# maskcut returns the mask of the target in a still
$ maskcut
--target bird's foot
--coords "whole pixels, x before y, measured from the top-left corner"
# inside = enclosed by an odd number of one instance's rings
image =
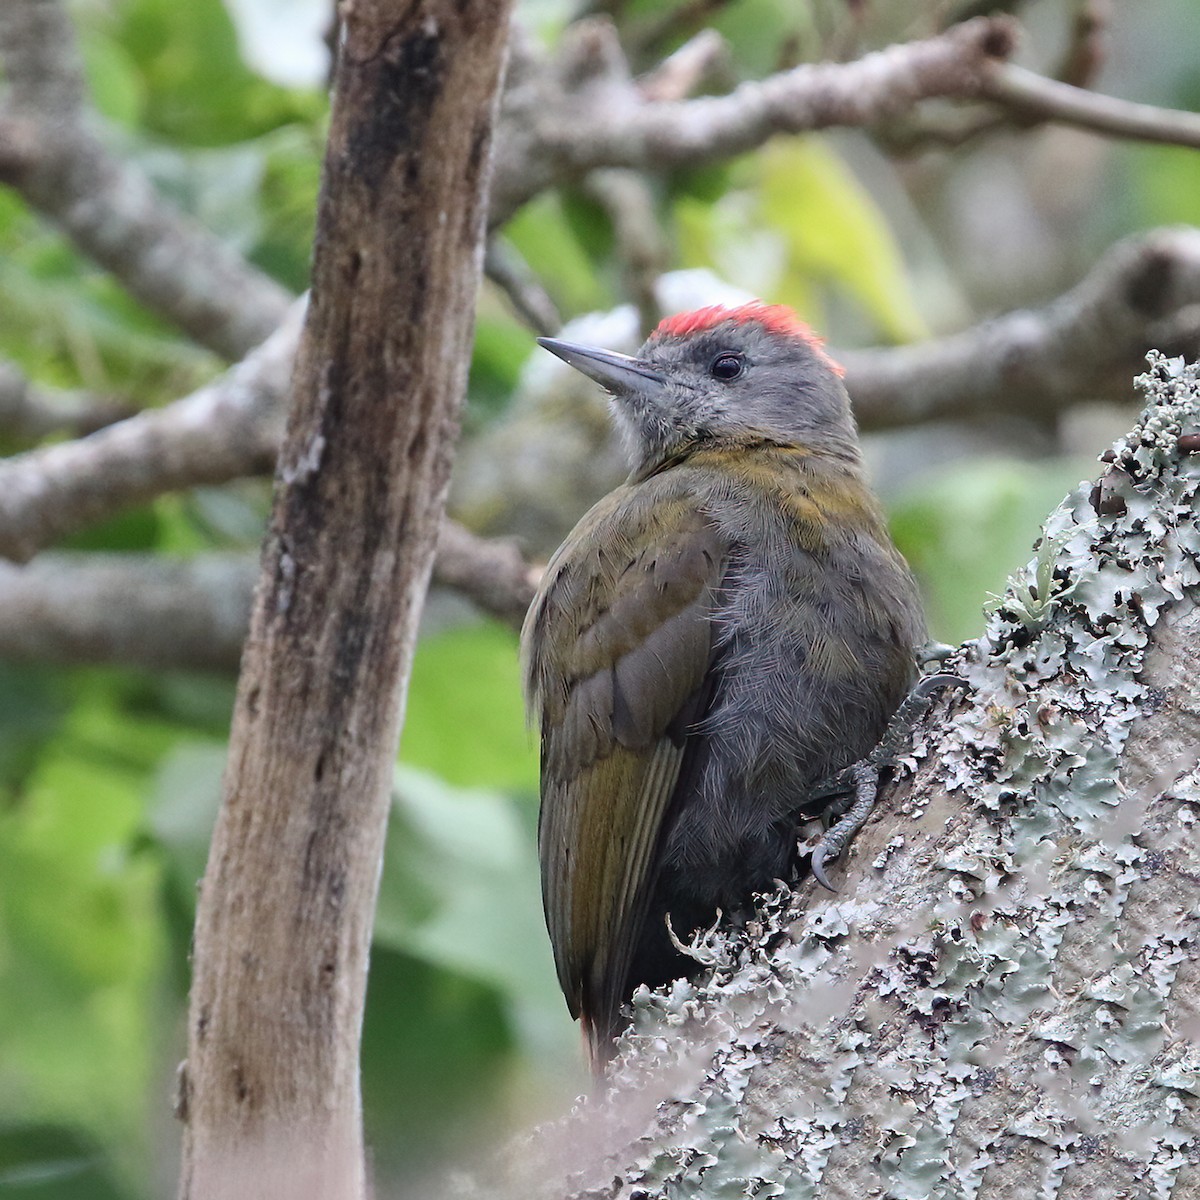
[[[939,672],[920,679],[900,704],[879,743],[865,758],[817,785],[806,800],[806,807],[811,807],[813,800],[828,800],[823,811],[835,821],[811,851],[810,870],[817,882],[830,891],[835,891],[823,868],[839,856],[868,818],[876,802],[881,772],[895,763],[902,745],[910,739],[917,723],[936,694],[947,688],[961,689],[967,686],[965,679],[947,672]]]
[[[827,830],[812,851],[810,861],[810,871],[819,884],[832,892],[836,891],[824,871],[824,864],[837,858],[866,820],[873,808],[878,794],[879,768],[865,758],[846,770],[853,784],[853,799],[833,825]]]
[[[940,666],[948,660],[958,648],[949,644],[931,640],[926,642],[917,648],[915,657],[919,666],[928,669],[930,665]],[[921,680],[916,686],[920,687]]]

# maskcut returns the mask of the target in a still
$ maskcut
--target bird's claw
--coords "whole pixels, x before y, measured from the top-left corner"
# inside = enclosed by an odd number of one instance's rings
[[[940,665],[949,659],[955,652],[957,647],[948,644],[930,640],[917,648],[916,657],[918,664],[927,666],[935,663]]]
[[[810,872],[817,883],[829,891],[836,894],[837,890],[830,882],[824,870],[824,863],[829,855],[824,839],[813,848],[810,861]]]
[[[878,789],[879,769],[870,760],[864,760],[848,768],[848,774],[853,782],[854,799],[847,811],[822,837],[811,853],[810,871],[817,882],[831,892],[836,892],[823,869],[825,863],[836,859],[865,822],[874,806]]]
[[[949,672],[939,672],[920,679],[900,705],[879,745],[865,758],[817,787],[814,794],[819,798],[852,791],[853,799],[840,817],[825,833],[811,852],[809,868],[814,879],[827,890],[836,892],[824,869],[826,863],[836,860],[868,818],[876,801],[880,771],[893,763],[900,742],[909,735],[927,701],[936,693],[947,688],[966,689],[967,681]]]

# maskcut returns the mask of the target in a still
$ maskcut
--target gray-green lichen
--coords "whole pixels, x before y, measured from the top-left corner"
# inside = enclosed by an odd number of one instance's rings
[[[833,899],[781,888],[744,929],[713,929],[695,948],[716,964],[710,979],[635,998],[635,1020],[608,1096],[581,1101],[564,1121],[543,1128],[512,1152],[510,1194],[624,1198],[877,1196],[901,1200],[1132,1197],[1180,1200],[1200,1196],[1200,975],[1196,960],[1200,858],[1194,828],[1200,805],[1196,744],[1178,738],[1200,728],[1200,652],[1167,689],[1145,674],[1148,651],[1169,642],[1161,625],[1193,618],[1200,573],[1200,454],[1180,453],[1179,438],[1200,426],[1200,378],[1195,367],[1156,357],[1140,383],[1150,400],[1136,428],[1112,449],[1099,482],[1084,484],[1049,518],[1034,559],[993,607],[984,633],[947,664],[971,684],[920,728],[905,767],[910,776],[861,835]]]

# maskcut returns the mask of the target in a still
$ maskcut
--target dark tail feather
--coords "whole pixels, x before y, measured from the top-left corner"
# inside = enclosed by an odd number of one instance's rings
[[[594,1020],[591,1014],[585,1012],[581,1014],[581,1030],[585,1054],[596,1083],[602,1083],[607,1075],[608,1068],[616,1053],[615,1040],[618,1031],[614,1031],[607,1022]]]

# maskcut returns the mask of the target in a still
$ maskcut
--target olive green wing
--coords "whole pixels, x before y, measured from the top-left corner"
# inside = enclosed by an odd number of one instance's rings
[[[571,1011],[602,1038],[615,1028],[631,960],[643,922],[664,820],[679,776],[685,740],[679,729],[703,688],[713,653],[712,613],[730,549],[692,496],[654,478],[616,491],[591,510],[549,566],[524,628],[527,695],[541,723],[542,795],[539,835],[544,905],[560,983]]]

